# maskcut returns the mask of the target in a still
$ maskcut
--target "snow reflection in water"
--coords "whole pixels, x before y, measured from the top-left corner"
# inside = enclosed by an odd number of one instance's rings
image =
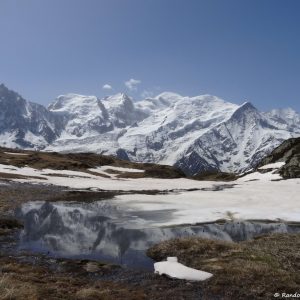
[[[153,262],[145,254],[145,250],[154,244],[171,238],[187,236],[197,236],[215,239],[240,241],[249,239],[261,234],[272,232],[279,232],[284,233],[288,232],[299,231],[299,226],[289,226],[283,223],[228,222],[224,224],[207,224],[194,226],[156,227],[151,225],[155,220],[156,224],[171,219],[174,211],[168,210],[141,212],[125,212],[113,205],[113,201],[108,200],[91,203],[60,203],[36,202],[28,203],[17,211],[17,216],[24,221],[24,229],[21,234],[19,248],[34,251],[46,253],[52,256],[59,257],[94,259],[125,265],[131,267],[153,268]]]

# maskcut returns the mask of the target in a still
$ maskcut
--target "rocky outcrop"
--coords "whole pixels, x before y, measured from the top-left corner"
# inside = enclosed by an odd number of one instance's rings
[[[258,168],[264,165],[279,162],[286,162],[279,170],[280,175],[284,178],[300,178],[300,138],[291,138],[282,143],[282,144],[273,150],[270,155],[265,158],[258,164]]]

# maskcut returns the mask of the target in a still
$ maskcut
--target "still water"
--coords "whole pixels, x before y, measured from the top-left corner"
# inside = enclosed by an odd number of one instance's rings
[[[69,202],[58,202],[54,203],[44,202],[34,202],[26,204],[15,213],[25,224],[20,237],[19,249],[43,253],[56,257],[90,259],[109,262],[135,268],[153,269],[153,261],[145,255],[145,251],[152,245],[172,238],[188,236],[194,236],[231,241],[240,241],[250,239],[258,235],[273,232],[279,232],[283,233],[300,231],[300,226],[290,226],[284,223],[228,222],[221,224],[205,224],[192,226],[190,225],[167,227],[156,226],[161,222],[172,219],[173,210],[150,211],[138,211],[132,212],[124,211],[118,207],[113,205],[113,201],[106,200],[91,203]]]

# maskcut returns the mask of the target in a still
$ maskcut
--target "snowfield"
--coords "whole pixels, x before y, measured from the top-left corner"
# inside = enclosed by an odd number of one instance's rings
[[[231,182],[198,181],[182,178],[174,179],[141,178],[137,179],[109,177],[98,176],[83,172],[45,169],[39,170],[27,167],[21,168],[5,165],[0,165],[0,172],[19,175],[41,177],[41,179],[37,178],[14,179],[13,181],[45,184],[61,186],[77,189],[85,189],[119,191],[132,191],[132,194],[118,195],[108,202],[112,205],[125,212],[131,213],[136,211],[151,212],[169,211],[170,217],[164,222],[156,222],[155,219],[148,223],[149,226],[176,225],[175,224],[211,222],[221,219],[260,219],[292,221],[300,221],[300,179],[281,180],[280,175],[276,173],[276,169],[266,173],[254,172]],[[172,193],[151,195],[147,194],[135,194],[134,191],[143,191],[153,190],[166,191],[172,191]],[[104,171],[113,168],[109,166],[104,166],[96,170],[108,176],[112,175]],[[129,172],[126,168],[115,168],[119,171]],[[133,172],[140,172],[141,170],[129,169]],[[277,168],[283,164],[276,164]],[[191,191],[187,189],[198,189]]]

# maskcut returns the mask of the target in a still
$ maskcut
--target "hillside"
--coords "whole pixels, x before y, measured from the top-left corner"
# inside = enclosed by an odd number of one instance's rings
[[[1,147],[0,150],[0,164],[14,166],[21,168],[28,167],[36,169],[64,170],[77,171],[90,174],[94,174],[95,172],[89,170],[99,167],[104,166],[111,169],[111,173],[121,178],[141,178],[145,177],[158,178],[178,178],[185,177],[184,173],[175,167],[164,165],[136,163],[116,158],[112,156],[108,156],[91,153],[69,153],[65,154],[61,153],[36,151],[20,150],[5,148]]]

